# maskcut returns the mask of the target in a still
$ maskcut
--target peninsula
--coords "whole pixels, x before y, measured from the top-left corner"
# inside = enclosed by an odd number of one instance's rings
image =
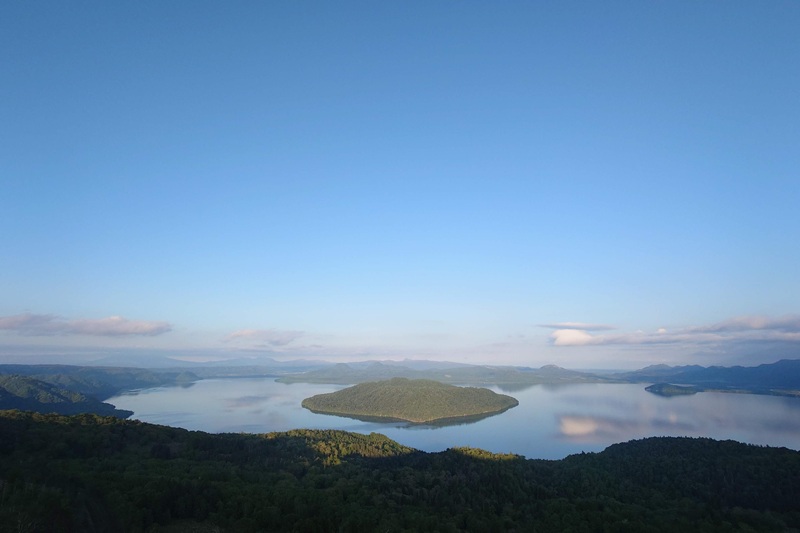
[[[364,419],[391,421],[405,421],[415,423],[433,423],[486,416],[499,413],[518,405],[518,401],[512,397],[495,393],[489,389],[473,387],[460,387],[423,379],[394,378],[384,381],[363,383],[332,393],[316,395],[302,401],[302,406],[316,413],[336,415]]]

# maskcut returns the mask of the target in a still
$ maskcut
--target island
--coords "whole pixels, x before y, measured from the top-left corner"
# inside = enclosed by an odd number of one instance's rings
[[[512,397],[496,393],[486,388],[470,387],[461,387],[424,379],[393,378],[389,380],[363,383],[331,393],[317,395],[304,399],[301,406],[315,413],[336,415],[372,421],[402,421],[420,424],[449,423],[479,418],[503,412],[518,405],[518,401]]]
[[[682,385],[678,385],[667,383],[657,383],[644,388],[645,390],[654,394],[667,397],[676,396],[692,395],[702,391],[702,389],[694,386]]]

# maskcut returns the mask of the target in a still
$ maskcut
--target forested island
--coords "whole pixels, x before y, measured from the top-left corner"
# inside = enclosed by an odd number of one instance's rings
[[[645,390],[654,394],[667,397],[676,396],[682,396],[695,394],[703,390],[693,386],[676,385],[667,383],[657,383],[646,387]]]
[[[51,532],[123,532],[390,531],[537,531],[541,532],[648,531],[790,531],[800,529],[800,452],[703,438],[652,438],[612,445],[602,452],[573,455],[559,461],[533,460],[460,447],[433,454],[410,449],[378,434],[363,435],[339,431],[303,430],[266,434],[211,434],[94,415],[59,416],[0,410],[0,531]]]
[[[316,413],[338,415],[370,420],[401,421],[416,423],[444,423],[496,414],[518,405],[518,401],[510,396],[498,394],[488,389],[475,387],[459,387],[423,379],[394,378],[384,381],[363,383],[331,393],[317,395],[303,400],[302,406]]]

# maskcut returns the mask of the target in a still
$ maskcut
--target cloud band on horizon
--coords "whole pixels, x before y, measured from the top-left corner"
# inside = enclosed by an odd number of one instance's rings
[[[224,342],[249,341],[253,341],[265,343],[272,347],[279,347],[284,346],[305,335],[304,331],[265,329],[241,329],[233,332],[226,336]]]
[[[618,329],[613,325],[577,322],[558,322],[560,323],[545,324],[541,324],[540,327],[557,329],[591,331],[604,331]]]
[[[660,327],[656,332],[639,332],[611,335],[607,334],[595,335],[591,334],[592,328],[568,327],[559,326],[576,325],[581,323],[562,323],[542,326],[556,328],[550,335],[553,346],[631,345],[677,344],[684,343],[704,344],[718,342],[755,341],[769,341],[800,342],[800,316],[789,316],[777,318],[758,316],[737,317],[706,326],[698,326],[683,328],[672,332]]]
[[[0,330],[12,331],[22,335],[31,336],[56,336],[79,335],[108,337],[129,336],[156,336],[173,330],[170,323],[162,321],[152,321],[130,320],[119,316],[115,316],[99,319],[86,319],[66,320],[55,315],[47,314],[33,314],[24,314],[0,317]]]

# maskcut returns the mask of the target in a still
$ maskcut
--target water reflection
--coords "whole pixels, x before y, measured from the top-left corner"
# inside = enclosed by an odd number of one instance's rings
[[[395,428],[418,429],[440,429],[445,427],[470,425],[491,417],[500,415],[509,409],[498,412],[481,414],[451,418],[445,418],[428,422],[412,422],[399,419],[395,419],[362,415],[349,415],[330,413],[318,413],[324,416],[330,416],[351,419],[381,425],[390,425]]]
[[[623,441],[638,438],[643,435],[672,434],[678,432],[693,433],[696,429],[694,425],[679,422],[674,414],[666,419],[658,418],[650,420],[633,419],[624,419],[600,416],[558,415],[558,422],[559,430],[562,436],[570,439],[581,440],[589,442],[603,440]]]
[[[166,391],[174,389],[189,389],[195,386],[198,382],[189,382],[187,383],[183,383],[171,385],[148,388],[136,389],[120,392],[115,398],[131,396],[137,396],[141,394],[151,394],[158,391]]]
[[[451,425],[440,425],[375,422],[312,413],[300,405],[304,398],[343,389],[343,385],[285,384],[266,378],[243,379],[201,380],[189,387],[161,387],[128,393],[106,400],[120,408],[134,411],[134,418],[149,422],[211,432],[240,432],[263,433],[301,428],[320,429],[338,429],[363,433],[379,432],[403,444],[425,451],[440,451],[451,447],[470,446],[498,453],[515,453],[533,458],[557,459],[581,451],[599,451],[616,442],[652,436],[701,436],[800,449],[800,398],[793,398],[704,392],[692,396],[665,398],[645,392],[644,385],[618,384],[590,384],[526,387],[513,393],[520,405],[501,414]]]
[[[800,402],[796,398],[705,392],[696,395],[665,398],[653,395],[623,394],[610,394],[601,396],[579,394],[582,391],[573,391],[562,399],[573,408],[555,413],[559,438],[576,442],[604,443],[609,441],[621,441],[658,435],[727,438],[757,444],[783,445],[797,449],[800,445]],[[576,404],[583,407],[580,411],[575,409]]]

